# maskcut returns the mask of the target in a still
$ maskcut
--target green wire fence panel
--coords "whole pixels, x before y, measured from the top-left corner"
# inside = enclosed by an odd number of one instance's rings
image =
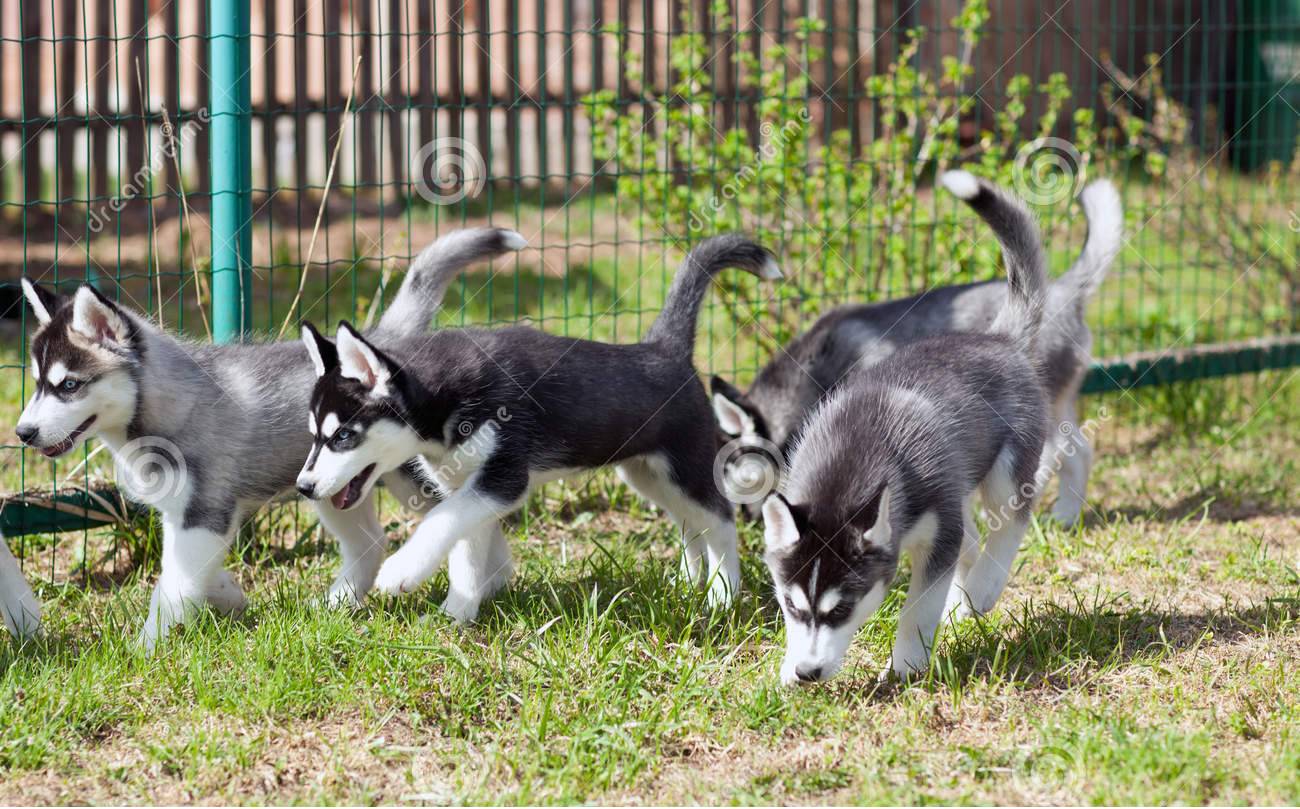
[[[896,296],[937,284],[997,277],[999,259],[984,228],[931,185],[936,169],[967,163],[1021,192],[1040,212],[1057,274],[1081,247],[1085,228],[1070,200],[1088,178],[1110,176],[1120,182],[1127,210],[1127,243],[1090,311],[1097,364],[1086,389],[1101,391],[1294,365],[1300,321],[1300,125],[1300,0],[1067,3],[1058,9],[1031,0],[642,2],[638,0],[331,0],[283,2],[140,0],[0,0],[0,314],[6,335],[0,360],[0,423],[7,437],[30,390],[26,372],[30,324],[17,283],[24,274],[67,291],[86,280],[173,330],[204,340],[278,333],[301,318],[373,320],[410,257],[442,230],[489,221],[518,228],[536,248],[493,270],[469,273],[443,306],[440,323],[529,321],[558,333],[635,340],[654,318],[682,248],[709,232],[742,227],[780,252],[789,281],[777,288],[729,278],[703,314],[698,366],[745,381],[777,347],[834,304]],[[98,491],[108,469],[100,452],[52,465],[2,437],[3,460],[4,531],[24,535],[112,515],[102,502],[83,503],[83,521],[63,522],[79,501],[67,488]],[[51,576],[77,566],[45,542]]]

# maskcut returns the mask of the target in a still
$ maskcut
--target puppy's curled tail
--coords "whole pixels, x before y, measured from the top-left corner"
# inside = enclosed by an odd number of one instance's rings
[[[726,234],[705,239],[686,255],[675,276],[663,309],[647,333],[645,342],[662,344],[689,357],[693,350],[699,309],[713,277],[723,269],[738,268],[765,280],[781,279],[782,275],[774,255],[770,251],[741,234]]]
[[[1046,263],[1039,228],[1033,215],[1020,200],[989,182],[961,169],[943,173],[939,179],[942,185],[969,205],[992,229],[1002,248],[1008,275],[1008,300],[991,325],[990,332],[1008,335],[1024,353],[1032,353],[1042,318],[1047,286]]]
[[[1053,299],[1060,298],[1063,304],[1085,305],[1101,284],[1121,247],[1123,235],[1123,206],[1117,190],[1109,180],[1099,179],[1087,185],[1078,197],[1088,223],[1088,233],[1084,248],[1069,270],[1052,284]]]
[[[498,228],[468,228],[453,231],[440,237],[428,246],[411,262],[399,291],[380,319],[374,331],[390,336],[410,336],[424,333],[451,283],[466,267],[474,263],[526,247],[527,241],[516,231]]]

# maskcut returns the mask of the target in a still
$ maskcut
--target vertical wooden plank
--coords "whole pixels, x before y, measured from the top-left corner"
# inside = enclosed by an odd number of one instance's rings
[[[491,37],[490,0],[477,0],[476,34],[477,42],[477,66],[476,64],[478,101],[477,108],[477,146],[487,168],[488,177],[492,175],[491,121],[492,97]]]
[[[277,89],[279,74],[277,55],[279,52],[277,38],[277,3],[266,4],[262,12],[264,31],[265,52],[262,60],[264,73],[261,146],[267,192],[271,194],[278,185],[276,141],[277,108],[279,104]]]
[[[142,89],[148,85],[147,38],[147,0],[126,0],[129,9],[127,35],[129,39],[127,59],[121,70],[127,75],[119,75],[116,80],[127,83],[128,117],[122,122],[126,132],[126,145],[124,175],[129,176],[147,161],[144,127],[145,115],[145,100],[142,96]]]
[[[463,22],[464,0],[451,0],[449,15],[448,38],[450,98],[454,100],[455,108],[450,111],[448,133],[450,138],[457,139],[462,137],[464,113],[466,98],[462,68]]]
[[[20,3],[21,28],[20,53],[22,68],[22,97],[23,141],[21,149],[21,159],[24,175],[24,204],[33,206],[40,201],[41,192],[42,168],[40,164],[39,135],[41,128],[39,124],[43,66],[40,58],[43,3],[35,2]]]
[[[373,79],[375,67],[374,52],[374,28],[372,10],[372,0],[353,0],[354,28],[352,34],[354,43],[359,36],[361,62],[355,99],[359,171],[359,184],[367,191],[373,190],[377,179],[376,165],[377,161],[374,110],[375,104]]]
[[[535,54],[536,80],[534,85],[537,104],[536,126],[538,147],[537,154],[537,171],[543,200],[545,193],[545,186],[549,180],[550,166],[548,147],[549,90],[547,80],[547,29],[546,0],[537,0],[535,7],[537,38],[537,46]]]
[[[179,23],[181,4],[178,0],[164,0],[160,13],[163,17],[165,31],[164,50],[163,104],[175,129],[167,146],[169,150],[180,150],[180,132],[185,123],[181,116],[179,54],[180,56]],[[179,192],[181,179],[176,168],[181,161],[181,155],[177,152],[175,160],[169,159],[165,160],[165,188]]]
[[[325,159],[327,164],[333,154],[335,143],[340,134],[340,123],[344,101],[341,92],[341,19],[340,0],[325,0],[323,8],[323,31],[325,51],[325,84],[324,91],[326,142]]]
[[[751,56],[757,68],[757,73],[761,74],[765,47],[764,42],[764,13],[767,6],[767,0],[750,0],[750,17],[748,24],[750,35],[749,45]],[[761,120],[758,104],[760,93],[757,74],[751,78],[749,85],[744,88],[745,96],[746,125],[750,144],[757,147],[760,141],[761,134],[760,130]]]
[[[200,108],[210,112],[211,97],[209,82],[207,78],[210,43],[209,39],[210,23],[208,10],[211,0],[201,0],[201,11],[198,16],[196,32],[197,54],[194,72]],[[211,181],[210,142],[210,126],[199,126],[196,140],[198,177],[198,191],[202,194],[210,194],[212,186]]]
[[[520,81],[519,46],[519,0],[507,0],[507,26],[508,34],[506,70],[510,103],[506,111],[508,148],[508,172],[512,181],[519,184],[522,172],[520,134],[520,107],[522,93]]]
[[[823,143],[829,143],[831,134],[836,129],[843,128],[846,124],[847,103],[843,98],[842,90],[837,85],[838,71],[835,64],[836,12],[837,3],[827,3],[824,7],[826,30],[823,37],[823,46],[825,54],[823,58],[822,104],[823,122]]]
[[[563,145],[565,161],[565,182],[567,190],[574,177],[576,164],[574,128],[574,75],[575,71],[574,58],[574,0],[563,0],[564,52],[562,57],[564,94],[562,108],[562,121]]]
[[[108,177],[108,141],[111,131],[107,122],[111,120],[108,90],[109,68],[93,71],[94,91],[90,106],[96,112],[92,117],[91,133],[91,156],[89,198],[102,200],[109,198]],[[110,30],[112,13],[110,4],[95,5],[95,57],[91,64],[107,65],[111,58]]]
[[[389,115],[389,137],[392,168],[392,183],[395,191],[404,184],[405,168],[409,159],[407,155],[407,139],[404,134],[402,106],[409,108],[409,93],[405,92],[404,71],[405,63],[402,52],[402,46],[404,42],[402,18],[406,0],[388,0],[389,84],[387,95]],[[406,94],[406,103],[399,107],[399,99]]]
[[[434,72],[434,60],[432,0],[417,0],[417,37],[416,41],[418,69],[418,83],[417,94],[419,110],[419,130],[420,146],[432,141],[434,136],[434,110],[436,95]]]
[[[591,56],[593,67],[590,86],[585,90],[589,93],[594,93],[603,89],[605,85],[605,18],[605,0],[592,0],[591,39]],[[602,173],[594,155],[591,155],[592,167],[592,174],[597,175]]]
[[[850,60],[848,100],[849,114],[848,124],[850,133],[851,153],[855,157],[860,154],[861,142],[861,123],[862,113],[861,98],[864,93],[861,65],[862,56],[861,47],[861,8],[863,0],[850,0],[850,35],[848,56]]]
[[[313,107],[307,77],[307,68],[309,43],[308,36],[309,26],[306,0],[293,0],[294,74],[293,104],[294,108],[294,175],[299,201],[306,192],[310,184],[308,160],[307,111]]]
[[[641,0],[642,12],[642,55],[643,73],[641,95],[647,102],[657,93],[656,79],[656,50],[654,41],[655,25],[654,12],[656,5],[652,0]],[[653,142],[658,128],[656,118],[651,117],[652,111],[643,103],[642,108],[643,122],[643,142]]]
[[[735,127],[737,119],[736,80],[736,32],[738,28],[739,5],[737,0],[728,0],[727,5],[730,19],[720,33],[722,43],[716,59],[715,75],[720,78],[715,85],[718,94],[723,100],[721,107],[721,131],[725,133]]]
[[[75,135],[80,122],[74,119],[75,111],[73,100],[76,88],[76,31],[76,0],[62,0],[60,7],[60,20],[56,34],[59,81],[56,109],[67,118],[66,125],[61,121],[56,123],[56,156],[58,168],[58,207],[73,200],[76,194]]]

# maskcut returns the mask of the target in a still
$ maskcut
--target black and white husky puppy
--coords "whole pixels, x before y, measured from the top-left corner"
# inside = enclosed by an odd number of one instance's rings
[[[15,430],[21,442],[52,458],[62,456],[93,435],[114,454],[119,482],[127,495],[161,511],[164,536],[161,569],[140,639],[150,649],[178,622],[188,619],[204,602],[228,612],[244,604],[244,593],[223,565],[238,525],[261,506],[292,487],[313,442],[302,421],[315,373],[300,341],[215,345],[181,341],[87,285],[71,296],[59,295],[24,278],[22,289],[40,326],[31,341],[31,369],[36,389]],[[451,280],[468,264],[523,247],[524,239],[512,230],[482,229],[457,231],[437,240],[414,260],[395,299],[374,330],[374,339],[386,341],[424,333]],[[328,594],[330,603],[354,603],[368,592],[385,551],[385,540],[372,501],[318,504],[321,523],[340,540],[342,567]],[[420,512],[433,502],[420,493],[426,486],[412,468],[385,478],[400,500]]]
[[[935,288],[907,298],[869,304],[844,305],[824,315],[810,329],[774,355],[745,393],[716,376],[712,382],[713,405],[721,430],[735,441],[724,472],[739,495],[746,515],[755,520],[763,491],[753,491],[747,499],[745,477],[770,486],[788,455],[799,426],[817,404],[852,369],[878,362],[909,342],[943,332],[986,330],[1006,304],[1007,284],[1001,280]],[[1093,454],[1086,435],[1077,425],[1077,397],[1091,359],[1091,333],[1084,318],[1088,301],[1099,287],[1122,243],[1123,213],[1120,198],[1111,182],[1102,179],[1086,186],[1079,199],[1089,225],[1086,246],[1069,271],[1050,284],[1046,294],[1043,321],[1037,344],[1041,375],[1057,430],[1051,430],[1043,464],[1047,472],[1060,471],[1060,493],[1052,510],[1053,518],[1072,526],[1083,508]]]
[[[1039,230],[1031,214],[1019,201],[963,170],[943,174],[941,184],[972,206],[997,234],[1005,252],[1009,292],[1002,310],[987,331],[943,334],[911,342],[871,368],[854,370],[813,412],[794,443],[782,492],[764,500],[766,560],[785,619],[787,646],[780,676],[786,684],[824,680],[837,673],[856,630],[880,607],[904,551],[910,557],[912,574],[887,673],[904,677],[926,669],[936,629],[945,613],[987,612],[1001,594],[1029,519],[1048,419],[1047,400],[1036,366],[1035,340],[1043,314],[1046,280]],[[971,515],[975,492],[980,492],[991,532],[981,551]]]
[[[9,549],[4,536],[0,534],[0,616],[6,629],[17,638],[29,637],[39,631],[41,611],[40,605],[22,574],[18,564]]]
[[[474,540],[450,558],[452,584],[444,608],[455,620],[473,620],[482,600],[507,583],[510,556],[498,520],[521,506],[532,486],[576,472],[614,464],[627,484],[670,514],[681,526],[685,539],[684,568],[697,581],[703,572],[712,604],[728,604],[740,583],[732,506],[714,483],[712,469],[718,445],[707,396],[691,362],[698,310],[715,274],[733,266],[768,280],[781,277],[771,253],[740,235],[708,238],[687,255],[672,284],[664,309],[640,344],[617,345],[551,335],[528,327],[452,330],[391,342],[382,350],[343,323],[333,344],[308,326],[302,335],[321,375],[311,396],[311,424],[317,439],[297,481],[304,495],[347,504],[365,496],[377,475],[396,468],[418,453],[426,456],[447,496],[427,514],[404,546],[385,562],[376,579],[377,590],[390,594],[410,592],[435,573],[460,538]]]

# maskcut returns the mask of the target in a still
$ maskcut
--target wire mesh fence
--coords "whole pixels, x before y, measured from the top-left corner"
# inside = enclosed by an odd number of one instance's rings
[[[373,321],[408,259],[440,231],[485,221],[517,227],[536,248],[491,273],[469,273],[443,308],[440,323],[531,322],[549,331],[631,341],[649,327],[682,249],[709,232],[740,227],[758,234],[783,256],[789,281],[775,290],[738,280],[707,302],[697,357],[699,369],[746,380],[776,347],[837,303],[899,296],[938,284],[997,277],[998,257],[971,219],[930,189],[936,168],[972,163],[1036,203],[1058,274],[1082,245],[1084,225],[1069,200],[1087,178],[1108,175],[1120,181],[1127,210],[1128,240],[1090,312],[1097,365],[1087,389],[1099,391],[1300,364],[1300,203],[1294,190],[1300,177],[1300,2],[1281,0],[1239,4],[1192,0],[1162,3],[905,2],[529,0],[315,0],[257,6],[238,2],[0,1],[0,302],[8,335],[0,366],[0,407],[11,425],[30,393],[26,341],[32,330],[17,284],[23,274],[68,291],[85,280],[171,329],[202,340],[248,332],[273,336],[300,319]],[[111,518],[93,456],[50,464],[5,438],[3,491],[29,495],[7,500],[0,523],[13,536],[74,525],[90,510]],[[49,539],[50,576],[89,570],[84,532],[80,559],[60,561]]]

